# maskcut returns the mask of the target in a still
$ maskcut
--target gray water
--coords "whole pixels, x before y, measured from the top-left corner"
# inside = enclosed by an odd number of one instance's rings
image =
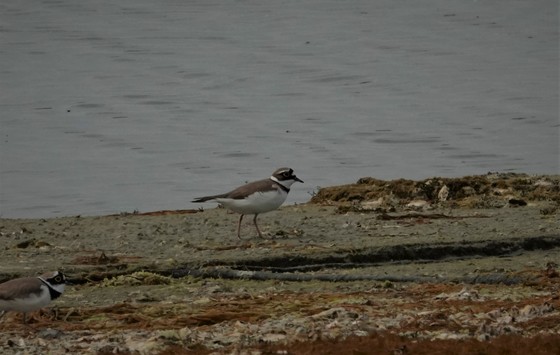
[[[198,196],[225,192],[245,182],[266,177],[279,166],[291,166],[306,184],[295,184],[286,203],[306,202],[318,187],[354,182],[365,175],[385,179],[482,174],[492,172],[559,173],[558,40],[558,1],[467,1],[321,0],[287,1],[129,0],[119,1],[31,0],[0,3],[0,138],[0,216],[5,217],[43,217],[196,208],[189,200]]]

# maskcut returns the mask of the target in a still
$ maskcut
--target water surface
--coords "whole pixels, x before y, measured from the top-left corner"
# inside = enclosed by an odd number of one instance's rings
[[[224,192],[247,181],[264,178],[279,166],[291,166],[306,183],[294,185],[287,203],[306,202],[317,187],[354,182],[365,175],[383,179],[482,174],[491,171],[538,173],[558,173],[558,5],[556,1],[457,1],[432,0],[425,2],[308,0],[300,2],[269,1],[159,1],[135,0],[80,2],[68,0],[2,2],[1,11],[0,86],[0,216],[5,217],[44,217],[99,214],[199,207],[189,202],[193,197]]]

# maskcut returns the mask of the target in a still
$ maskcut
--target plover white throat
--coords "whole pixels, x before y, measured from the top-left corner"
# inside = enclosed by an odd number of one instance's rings
[[[240,232],[241,223],[245,214],[254,214],[253,221],[259,236],[263,237],[261,232],[257,224],[257,216],[262,213],[268,212],[279,208],[286,199],[290,189],[291,185],[297,181],[303,183],[294,173],[291,168],[284,167],[276,170],[270,178],[252,182],[237,188],[227,193],[216,195],[200,197],[192,201],[196,203],[210,201],[215,201],[234,212],[241,214],[238,222],[237,235],[240,240]]]
[[[38,277],[29,277],[13,279],[0,284],[0,305],[1,317],[8,311],[23,312],[23,320],[26,324],[26,313],[40,309],[47,305],[53,300],[57,298],[64,292],[66,281],[65,275],[59,271],[44,274]]]

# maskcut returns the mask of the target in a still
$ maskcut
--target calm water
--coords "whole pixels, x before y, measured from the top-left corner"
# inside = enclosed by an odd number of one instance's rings
[[[558,3],[554,1],[457,1],[437,0],[423,2],[306,0],[298,2],[248,0],[244,1],[98,1],[46,0],[1,2],[0,7],[0,138],[0,216],[5,217],[47,217],[82,214],[87,215],[199,207],[188,202],[195,196],[224,192],[246,181],[264,178],[279,166],[291,166],[305,183],[294,186],[287,203],[306,202],[317,187],[348,183],[366,175],[384,179],[481,174],[491,171],[558,173],[559,130],[558,85]]]

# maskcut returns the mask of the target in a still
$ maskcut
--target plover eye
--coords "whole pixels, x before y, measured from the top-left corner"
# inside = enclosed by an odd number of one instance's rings
[[[58,283],[62,282],[62,277],[60,276],[56,276],[54,279],[54,281]]]

